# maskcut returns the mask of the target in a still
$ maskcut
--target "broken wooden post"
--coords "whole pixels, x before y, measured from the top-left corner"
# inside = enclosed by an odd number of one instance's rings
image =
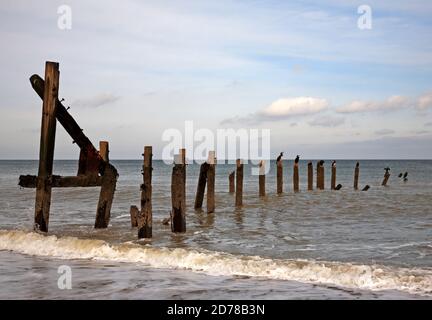
[[[277,194],[281,194],[283,191],[283,169],[282,160],[278,160],[280,161],[277,161]]]
[[[141,186],[141,210],[139,214],[138,221],[138,238],[152,238],[152,173],[152,146],[145,146],[143,156],[144,156],[143,171],[143,183]]]
[[[324,161],[322,160],[317,163],[317,189],[323,190],[324,188]]]
[[[308,165],[308,191],[313,190],[313,166],[312,162],[309,162]]]
[[[131,228],[132,227],[137,227],[138,225],[138,221],[137,223],[139,212],[139,210],[137,206],[133,205],[130,208]]]
[[[242,206],[243,194],[243,164],[241,160],[237,158],[236,165],[236,191],[235,189],[236,195],[235,204],[237,207]]]
[[[59,64],[54,62],[46,62],[45,71],[45,85],[44,92],[41,131],[38,175],[36,191],[35,212],[35,220],[34,229],[38,231],[48,232],[49,214],[51,198],[51,191],[52,187],[50,182],[52,174],[56,128],[56,104],[58,99],[59,79]]]
[[[235,191],[235,171],[234,171],[230,173],[229,178],[229,193],[234,193]]]
[[[388,167],[384,169],[385,171],[384,178],[382,182],[382,186],[387,186],[387,183],[389,179],[390,175],[390,172],[389,174],[390,168]]]
[[[185,149],[180,149],[180,153],[175,161],[172,173],[171,190],[172,203],[171,220],[171,228],[172,232],[186,232],[186,194],[185,190],[186,184],[186,176]]]
[[[196,194],[194,208],[197,209],[203,208],[202,207],[204,196],[207,180],[207,176],[209,167],[209,163],[205,162],[201,164]]]
[[[97,208],[97,212],[95,222],[95,228],[107,228],[109,223],[110,217],[111,208],[116,186],[117,176],[117,170],[113,166],[109,164],[108,159],[109,149],[108,142],[104,141],[99,144],[103,147],[99,152],[102,159],[105,159],[102,164],[104,168],[102,168],[102,174],[101,189]]]
[[[208,163],[209,165],[207,173],[207,213],[213,213],[215,209],[215,165],[216,167],[215,151],[209,151]]]
[[[294,163],[293,172],[293,186],[294,192],[299,192],[299,171],[298,162],[296,162]]]
[[[331,171],[331,190],[336,190],[336,161],[334,161],[332,162]]]
[[[357,190],[358,190],[359,174],[359,162],[357,162],[355,167],[354,176],[354,189]]]
[[[259,196],[264,197],[266,192],[265,191],[265,161],[261,160],[259,164]]]

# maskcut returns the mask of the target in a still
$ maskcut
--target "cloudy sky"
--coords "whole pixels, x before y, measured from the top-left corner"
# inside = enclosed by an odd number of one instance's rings
[[[41,101],[32,90],[28,78],[35,73],[43,76],[45,60],[60,62],[60,97],[88,136],[96,145],[99,140],[109,140],[112,159],[139,159],[144,145],[152,145],[157,159],[165,143],[161,139],[164,130],[171,128],[183,129],[185,120],[193,120],[195,128],[247,128],[270,129],[272,155],[284,150],[288,156],[299,154],[304,158],[432,158],[432,1],[381,1],[330,0],[282,1],[202,1],[155,1],[32,1],[2,0],[0,4],[0,63],[2,80],[0,90],[0,159],[34,159],[38,157]],[[62,128],[57,126],[56,159],[73,159],[78,157],[78,151]],[[63,31],[58,26],[58,7],[64,3],[72,9],[72,29]],[[358,6],[368,4],[372,10],[372,29],[358,29]]]

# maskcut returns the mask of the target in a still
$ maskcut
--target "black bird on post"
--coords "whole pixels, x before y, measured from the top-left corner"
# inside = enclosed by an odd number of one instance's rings
[[[406,173],[403,175],[403,179],[405,183],[408,179],[407,176],[408,176],[408,172],[404,172]]]
[[[277,158],[276,160],[278,163],[281,159],[283,155],[283,152],[280,152],[280,154]]]
[[[401,173],[397,176],[400,178],[404,177],[403,176],[403,173]]]
[[[299,155],[297,155],[295,159],[295,163],[298,164],[299,162]]]

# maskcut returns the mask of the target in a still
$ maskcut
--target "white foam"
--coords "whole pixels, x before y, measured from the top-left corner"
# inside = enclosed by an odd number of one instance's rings
[[[298,281],[302,282],[334,285],[349,288],[375,290],[398,290],[411,293],[432,296],[432,269],[421,269],[393,268],[375,265],[358,265],[347,263],[310,261],[306,260],[296,260],[268,259],[256,256],[239,256],[221,252],[202,251],[180,248],[159,248],[131,243],[130,242],[117,245],[111,245],[102,240],[80,239],[73,237],[67,237],[45,236],[37,233],[14,230],[0,230],[0,250],[8,250],[30,255],[45,256],[67,259],[90,259],[137,263],[156,268],[167,268],[186,269],[211,275],[265,277],[273,279]]]

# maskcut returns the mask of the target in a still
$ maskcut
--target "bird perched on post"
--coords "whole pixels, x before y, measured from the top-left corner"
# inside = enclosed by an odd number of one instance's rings
[[[320,160],[319,163],[320,166],[324,166],[322,165],[326,162],[324,160]]]
[[[386,174],[388,174],[390,170],[390,169],[391,168],[387,167],[385,168],[384,169]]]
[[[334,159],[332,162],[332,167],[336,166],[336,161]]]
[[[359,162],[356,163],[356,168],[359,168]]]
[[[408,179],[407,180],[408,172],[404,172],[406,173],[403,175],[403,179],[405,183]]]
[[[296,165],[297,164],[299,163],[299,155],[297,155],[294,161]]]
[[[277,158],[276,160],[278,163],[281,159],[283,155],[283,152],[280,152],[280,154]]]

